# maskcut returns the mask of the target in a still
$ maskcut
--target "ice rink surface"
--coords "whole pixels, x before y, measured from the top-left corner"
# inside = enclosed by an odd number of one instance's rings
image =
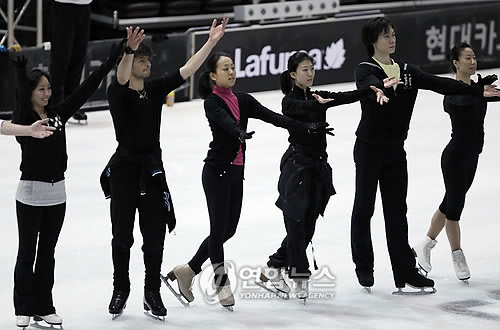
[[[378,197],[372,228],[375,256],[375,284],[372,295],[364,293],[357,282],[351,257],[349,236],[355,176],[352,152],[360,111],[360,102],[329,109],[328,121],[335,129],[335,137],[328,137],[329,161],[334,170],[334,184],[338,194],[331,198],[323,219],[318,219],[313,244],[320,269],[314,273],[310,292],[318,292],[305,305],[296,299],[286,300],[265,296],[265,291],[254,286],[250,278],[278,247],[285,233],[281,212],[275,205],[280,159],[287,147],[287,131],[256,120],[249,120],[249,130],[257,131],[247,146],[243,209],[237,233],[225,246],[225,257],[234,264],[239,277],[234,314],[206,301],[198,280],[194,284],[195,301],[187,309],[162,285],[162,296],[169,313],[164,323],[144,315],[142,305],[144,267],[141,249],[142,239],[137,225],[131,259],[132,291],[124,315],[112,321],[107,309],[112,290],[111,235],[109,204],[100,189],[99,176],[117,145],[109,111],[90,112],[88,126],[67,125],[67,139],[69,160],[66,178],[68,200],[66,218],[56,251],[56,282],[53,292],[57,312],[64,320],[64,328],[74,330],[103,329],[360,329],[500,329],[500,103],[490,103],[485,122],[485,144],[474,183],[468,194],[461,222],[463,247],[471,272],[470,287],[456,280],[445,231],[441,233],[432,255],[433,272],[429,275],[436,281],[437,294],[409,297],[393,296],[394,285],[387,251],[381,204]],[[175,233],[167,236],[162,270],[164,275],[174,266],[189,260],[208,233],[209,221],[201,180],[203,161],[211,138],[201,99],[177,104],[164,110],[161,135],[164,163],[178,221]],[[442,106],[443,95],[421,90],[418,97],[406,146],[409,172],[408,211],[410,244],[418,243],[425,234],[432,215],[443,197],[444,189],[440,166],[440,155],[450,136],[450,121]],[[16,329],[12,299],[13,273],[17,251],[17,228],[15,212],[15,192],[19,177],[20,149],[14,138],[2,136],[0,146],[0,171],[2,179],[0,193],[0,330]],[[264,105],[280,113],[282,94],[277,91],[252,94]],[[334,91],[345,91],[355,88],[353,83],[314,87]],[[481,74],[500,73],[500,69],[479,71]]]

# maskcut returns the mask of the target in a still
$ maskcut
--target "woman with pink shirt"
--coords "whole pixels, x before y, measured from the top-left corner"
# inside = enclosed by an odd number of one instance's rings
[[[210,220],[210,234],[201,244],[197,252],[187,264],[177,266],[167,275],[170,281],[177,280],[180,293],[189,303],[194,300],[191,288],[195,275],[201,272],[201,268],[204,262],[210,258],[215,274],[214,281],[220,304],[231,309],[234,304],[234,299],[228,278],[224,266],[224,255],[223,244],[235,234],[238,223],[242,204],[246,140],[251,138],[254,132],[247,132],[248,118],[254,118],[259,119],[279,127],[312,133],[325,132],[327,124],[323,122],[315,122],[305,123],[285,117],[266,108],[250,95],[243,92],[233,92],[231,88],[235,85],[236,75],[233,61],[228,54],[218,52],[210,56],[207,61],[208,70],[201,75],[199,82],[199,94],[205,100],[204,105],[205,111],[212,133],[213,139],[210,144],[202,175],[202,182],[206,196]]]

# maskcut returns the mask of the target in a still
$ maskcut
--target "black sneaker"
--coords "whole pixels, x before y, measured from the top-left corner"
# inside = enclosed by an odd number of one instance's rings
[[[396,278],[395,276],[395,284],[397,288],[404,288],[406,284],[414,288],[419,288],[434,287],[435,283],[433,280],[426,277],[422,275],[417,271],[415,269],[415,271],[408,274],[403,278]]]
[[[126,306],[127,301],[129,296],[129,291],[114,290],[113,293],[109,306],[109,313],[112,314],[121,314]]]
[[[144,294],[143,304],[146,311],[150,311],[152,315],[159,316],[166,316],[167,314],[167,310],[164,306],[162,301],[161,296],[159,291],[151,292],[153,291],[145,291]]]
[[[87,115],[81,110],[79,110],[75,112],[72,117],[73,117],[73,119],[80,121],[87,120]]]
[[[374,284],[374,279],[373,272],[361,271],[356,271],[356,273],[358,280],[359,284],[364,287],[372,287]]]

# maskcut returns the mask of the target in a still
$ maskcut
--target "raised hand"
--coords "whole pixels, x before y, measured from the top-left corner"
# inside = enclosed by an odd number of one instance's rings
[[[384,93],[381,89],[377,88],[373,85],[369,87],[376,93],[377,103],[380,103],[378,104],[382,105],[390,100],[389,99],[388,97],[384,95]]]
[[[244,144],[245,143],[247,139],[251,139],[255,131],[247,132],[243,130],[240,130],[238,139],[239,139],[242,144]]]
[[[135,51],[138,47],[145,37],[144,30],[139,28],[139,26],[137,26],[134,30],[132,26],[128,27],[126,27],[127,35],[127,46],[131,48],[131,49]]]
[[[483,96],[486,97],[500,97],[500,90],[496,89],[497,86],[495,85],[485,85],[484,88]]]
[[[217,26],[217,19],[213,19],[211,27],[209,33],[209,40],[214,43],[216,43],[221,39],[225,32],[226,25],[228,24],[229,18],[223,18],[221,24]]]
[[[384,84],[384,88],[389,88],[395,86],[393,85],[402,84],[404,83],[399,80],[401,79],[396,79],[396,77],[394,76],[390,77],[389,77],[383,80]]]
[[[333,98],[328,98],[326,99],[321,97],[320,95],[316,94],[313,93],[312,95],[320,104],[324,104],[330,102],[334,100]]]
[[[53,134],[53,131],[57,128],[45,125],[49,122],[49,118],[44,118],[46,119],[39,120],[34,123],[30,125],[29,132],[31,137],[41,139],[49,136]]]
[[[18,70],[26,70],[27,62],[27,58],[23,55],[19,55],[21,56],[17,56],[14,62]]]

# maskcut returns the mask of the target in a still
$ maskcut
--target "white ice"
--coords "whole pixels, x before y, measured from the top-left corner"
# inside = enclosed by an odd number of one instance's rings
[[[217,305],[207,304],[197,281],[194,286],[196,300],[185,309],[163,285],[161,294],[169,313],[164,323],[143,315],[142,296],[144,267],[140,248],[142,241],[137,225],[131,259],[131,275],[132,289],[127,308],[121,317],[112,321],[107,309],[112,290],[111,235],[109,204],[100,190],[99,175],[116,147],[109,111],[90,112],[88,126],[67,125],[69,163],[66,174],[68,201],[67,214],[56,252],[56,282],[53,292],[55,305],[66,329],[251,329],[431,329],[500,329],[500,103],[490,103],[485,122],[485,144],[474,183],[469,192],[461,223],[463,248],[471,270],[470,287],[465,286],[455,277],[448,243],[444,231],[438,238],[439,243],[432,253],[433,270],[430,275],[436,282],[437,293],[430,296],[403,297],[391,295],[394,287],[386,244],[381,204],[379,198],[371,225],[375,254],[375,284],[372,295],[364,293],[357,282],[351,257],[349,233],[354,191],[354,168],[352,152],[360,111],[359,103],[329,109],[328,121],[335,129],[335,137],[329,137],[329,159],[334,171],[334,183],[337,193],[331,200],[324,217],[319,219],[313,243],[320,268],[327,266],[335,278],[336,287],[321,290],[335,294],[333,299],[309,299],[305,306],[297,300],[251,299],[240,295],[249,292],[265,292],[254,288],[244,289],[239,281],[234,314]],[[208,233],[209,223],[205,199],[201,183],[201,171],[210,139],[210,134],[201,99],[177,104],[164,110],[161,137],[165,167],[178,221],[176,234],[167,236],[162,270],[165,275],[174,265],[187,262]],[[238,270],[262,266],[279,245],[285,233],[282,215],[275,205],[280,158],[287,147],[287,131],[256,120],[250,120],[248,129],[257,131],[248,144],[243,207],[237,234],[225,244],[225,257],[236,265]],[[450,121],[442,106],[443,96],[427,91],[420,91],[417,101],[406,146],[409,172],[408,215],[410,244],[417,243],[425,234],[432,215],[442,198],[444,189],[440,166],[440,155],[450,136]],[[17,251],[17,230],[14,195],[19,177],[20,148],[12,137],[1,137],[0,242],[0,329],[15,329],[15,320],[12,300],[13,274]],[[279,112],[282,95],[278,90],[253,94],[261,103]],[[353,82],[316,88],[337,91],[354,89]],[[480,72],[486,74],[500,71],[496,69]]]

